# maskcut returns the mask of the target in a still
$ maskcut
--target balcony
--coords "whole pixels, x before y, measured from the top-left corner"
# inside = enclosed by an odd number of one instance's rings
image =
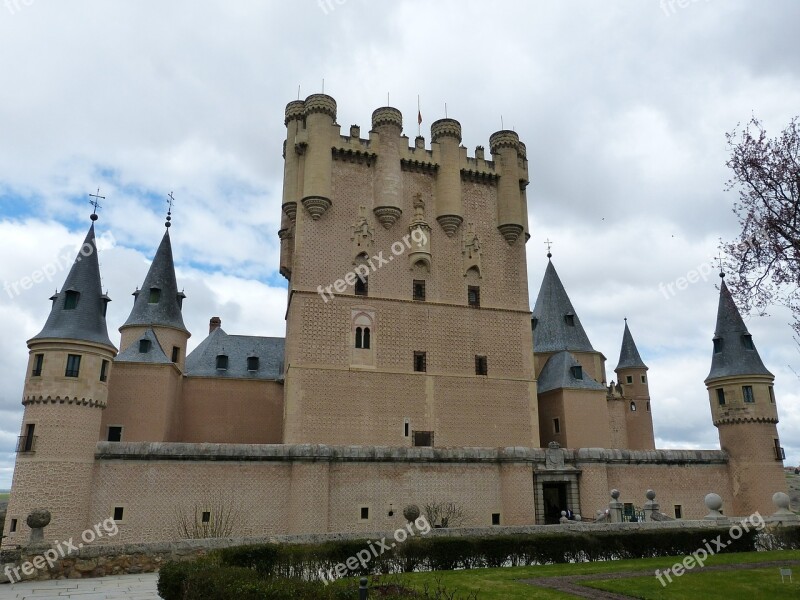
[[[16,451],[18,453],[31,453],[35,452],[36,448],[36,443],[39,436],[19,436]]]
[[[783,461],[786,457],[784,448],[782,447],[777,446],[774,448],[775,452],[775,460]]]

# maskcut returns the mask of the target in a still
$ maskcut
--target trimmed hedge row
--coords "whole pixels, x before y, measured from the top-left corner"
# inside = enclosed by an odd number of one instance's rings
[[[711,547],[717,552],[743,552],[769,548],[800,548],[800,527],[784,528],[776,532],[743,531],[740,537],[731,542],[728,526],[711,529],[676,529],[470,537],[414,537],[384,553],[366,551],[380,548],[377,542],[368,540],[329,542],[317,545],[288,545],[266,544],[224,549],[210,553],[207,557],[188,563],[169,563],[160,569],[159,592],[164,600],[205,599],[232,600],[278,599],[309,600],[343,600],[357,597],[357,581],[351,577],[417,571],[428,571],[595,561],[688,555],[700,549]],[[352,578],[329,586],[319,580],[321,575],[331,582],[343,576]],[[407,598],[401,591],[380,596],[384,598]],[[718,538],[727,546],[719,550],[712,541]],[[360,554],[365,559],[360,562],[355,559]]]

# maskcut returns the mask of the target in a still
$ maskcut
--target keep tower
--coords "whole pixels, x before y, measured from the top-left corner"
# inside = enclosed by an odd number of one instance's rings
[[[79,536],[89,525],[89,505],[95,450],[101,426],[102,413],[106,406],[113,359],[117,351],[107,335],[106,308],[110,299],[102,292],[94,224],[98,215],[92,214],[92,224],[60,291],[51,297],[51,311],[42,331],[28,341],[29,357],[22,402],[25,407],[6,525],[6,536],[14,522],[17,530],[9,539],[12,544],[26,541],[30,533],[24,520],[31,510],[41,508],[51,511],[52,521],[46,532],[48,539],[66,539]]]
[[[774,376],[764,365],[722,275],[711,368],[705,382],[708,390],[713,422],[718,429],[721,449],[728,454],[734,501],[730,514],[746,516],[758,511],[764,516],[774,511],[771,499],[774,492],[787,491],[783,469],[783,454],[777,431],[778,415],[773,386]]]

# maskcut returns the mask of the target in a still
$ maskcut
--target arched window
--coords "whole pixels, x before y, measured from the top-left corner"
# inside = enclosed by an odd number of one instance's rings
[[[632,411],[636,411],[637,409],[636,405],[634,401],[631,401],[630,404],[630,410]]]
[[[363,346],[363,331],[361,327],[357,327],[355,333],[355,348],[362,348]]]
[[[369,349],[370,347],[370,328],[366,327],[365,329],[364,327],[363,342],[363,348],[365,349]]]

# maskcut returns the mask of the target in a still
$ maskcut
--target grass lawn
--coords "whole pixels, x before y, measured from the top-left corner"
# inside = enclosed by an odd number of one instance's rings
[[[4,502],[9,500],[10,493],[0,493],[0,502]]]
[[[684,557],[661,557],[648,559],[490,569],[482,569],[405,574],[398,577],[407,586],[421,589],[425,584],[435,588],[437,578],[448,591],[456,591],[463,595],[477,591],[479,600],[559,600],[576,598],[571,595],[519,583],[520,579],[644,570],[667,569]],[[742,597],[759,598],[797,597],[800,592],[800,568],[794,570],[795,585],[790,588],[788,583],[781,586],[777,567],[744,571],[710,572],[698,574],[694,572],[677,579],[664,590],[654,576],[591,583],[593,587],[600,587],[643,598],[694,598],[725,599]],[[720,554],[709,558],[707,565],[750,563],[781,560],[800,560],[800,550]],[[697,582],[698,588],[691,587],[698,578],[708,578],[709,583]]]

